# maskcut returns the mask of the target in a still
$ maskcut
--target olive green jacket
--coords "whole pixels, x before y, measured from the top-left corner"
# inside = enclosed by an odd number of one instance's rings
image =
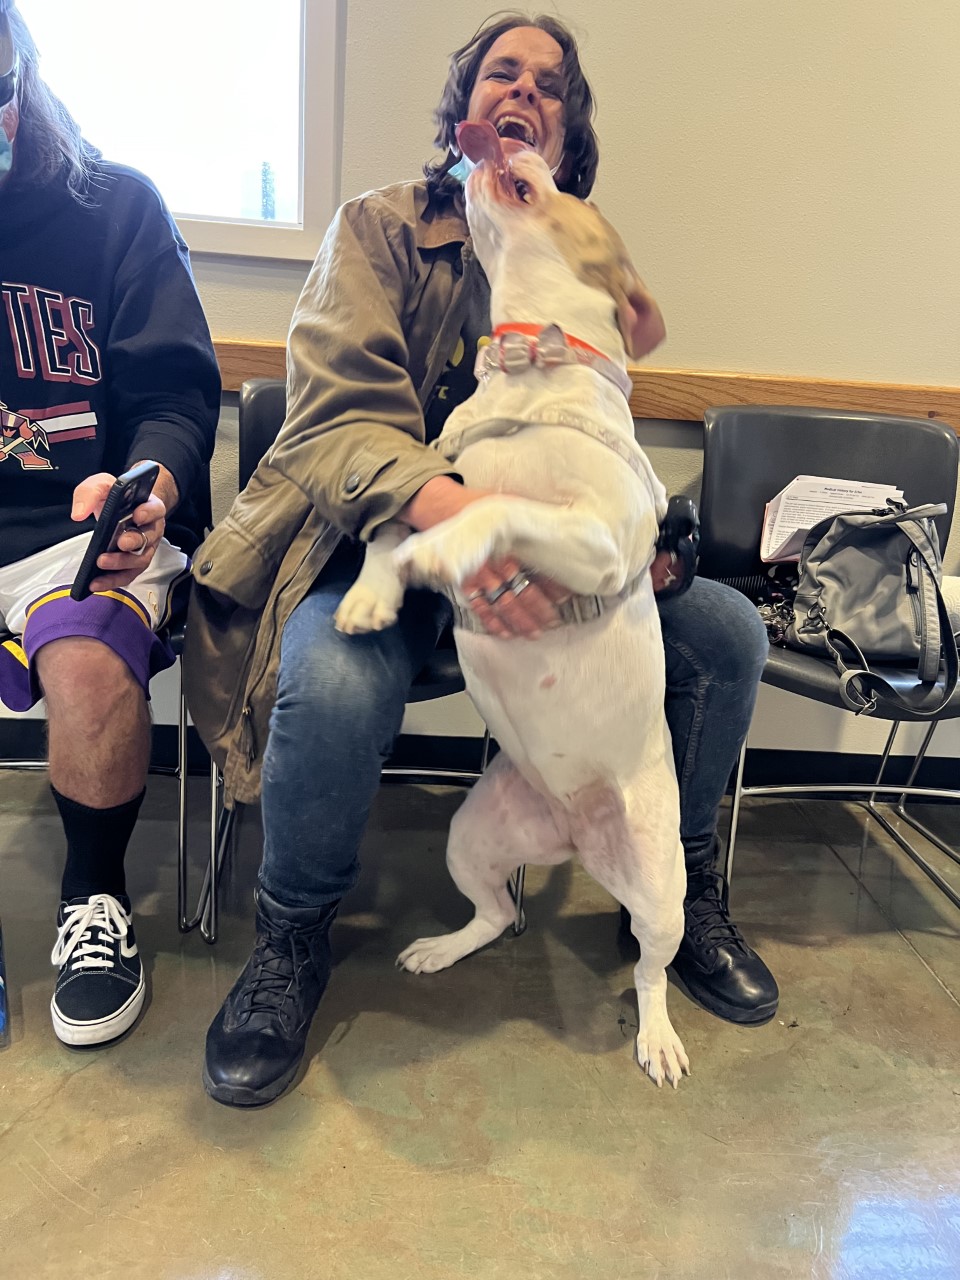
[[[197,552],[183,664],[189,710],[204,741],[223,770],[227,802],[252,802],[259,793],[259,772],[276,686],[280,638],[287,619],[314,582],[343,531],[367,541],[379,525],[393,517],[429,478],[457,472],[440,454],[424,445],[424,407],[460,336],[472,291],[480,290],[488,307],[488,285],[472,251],[459,202],[443,195],[431,199],[423,181],[392,186],[344,204],[332,222],[294,313],[288,344],[287,415],[278,438],[227,515]]]

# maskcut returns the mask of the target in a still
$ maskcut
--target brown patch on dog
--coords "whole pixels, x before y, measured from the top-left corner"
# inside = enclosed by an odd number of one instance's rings
[[[638,359],[653,350],[665,337],[665,325],[657,304],[636,271],[621,237],[595,206],[564,193],[557,193],[546,215],[553,240],[579,278],[592,287],[606,290],[616,305],[617,321],[629,358]]]

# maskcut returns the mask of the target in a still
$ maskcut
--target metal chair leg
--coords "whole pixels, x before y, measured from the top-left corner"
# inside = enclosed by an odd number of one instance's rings
[[[724,862],[724,876],[726,887],[725,893],[729,894],[738,828],[743,787],[743,779],[747,747],[747,742],[745,738],[738,760],[734,794],[732,803],[730,824]]]
[[[219,898],[223,867],[230,850],[236,830],[238,808],[228,809],[221,807],[214,830],[214,838],[211,844],[211,862],[204,880],[202,918],[200,924],[201,935],[208,944],[216,943],[218,934]]]
[[[181,931],[186,931],[187,921],[186,893],[187,879],[187,799],[188,795],[187,730],[187,711],[182,668],[181,663],[180,682],[180,700],[178,734],[178,760],[177,769],[179,802],[177,847],[178,865],[178,920]]]
[[[901,722],[894,722],[888,735],[877,774],[873,782],[830,784],[822,783],[743,786],[743,769],[746,747],[745,743],[738,769],[726,859],[726,873],[729,885],[741,801],[743,797],[765,796],[792,796],[799,799],[808,796],[830,796],[860,804],[877,823],[956,907],[960,908],[960,894],[901,833],[878,807],[878,798],[886,798],[902,821],[960,866],[960,851],[945,842],[906,810],[907,799],[931,799],[960,801],[960,789],[916,786],[915,779],[940,721],[931,724],[915,757],[906,783],[891,783],[884,780]]]
[[[931,724],[915,757],[907,781],[895,807],[895,812],[906,824],[960,866],[960,853],[906,810],[906,801],[938,725],[936,721]],[[954,905],[960,908],[960,894],[920,853],[893,825],[876,805],[876,792],[871,792],[867,800],[862,802],[867,811],[898,845]],[[901,722],[894,722],[887,740],[876,779],[874,784],[882,787],[884,775]]]
[[[523,901],[525,877],[525,864],[521,864],[507,881],[507,888],[515,907],[514,921],[511,926],[514,936],[518,936],[526,930],[526,920],[523,908]]]
[[[211,945],[216,941],[218,932],[220,878],[235,827],[235,811],[222,808],[220,801],[222,780],[218,766],[211,760],[210,781],[210,832],[207,863],[193,916],[187,914],[188,891],[188,873],[186,841],[180,849],[178,898],[179,904],[179,927],[182,932],[190,932],[199,927],[202,938]]]

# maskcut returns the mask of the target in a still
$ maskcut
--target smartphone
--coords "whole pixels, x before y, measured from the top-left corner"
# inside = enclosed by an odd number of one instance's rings
[[[100,572],[97,562],[101,555],[116,550],[119,537],[131,526],[133,512],[150,497],[159,476],[159,464],[151,461],[142,461],[118,477],[108,494],[90,541],[71,588],[70,595],[73,600],[84,600],[90,593],[90,585]]]

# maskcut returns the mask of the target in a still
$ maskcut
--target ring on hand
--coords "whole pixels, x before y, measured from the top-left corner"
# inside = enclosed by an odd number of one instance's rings
[[[149,540],[146,534],[143,530],[137,529],[136,532],[141,536],[141,547],[129,553],[138,556],[142,556],[146,551],[149,545]]]
[[[478,589],[469,593],[467,597],[468,603],[472,603],[481,598],[486,598],[486,592],[482,589]]]
[[[494,589],[483,593],[488,604],[492,606],[505,594],[511,589],[508,583],[502,582]]]
[[[525,589],[531,585],[530,580],[522,571],[518,571],[507,583],[506,585],[515,596],[519,596]]]

